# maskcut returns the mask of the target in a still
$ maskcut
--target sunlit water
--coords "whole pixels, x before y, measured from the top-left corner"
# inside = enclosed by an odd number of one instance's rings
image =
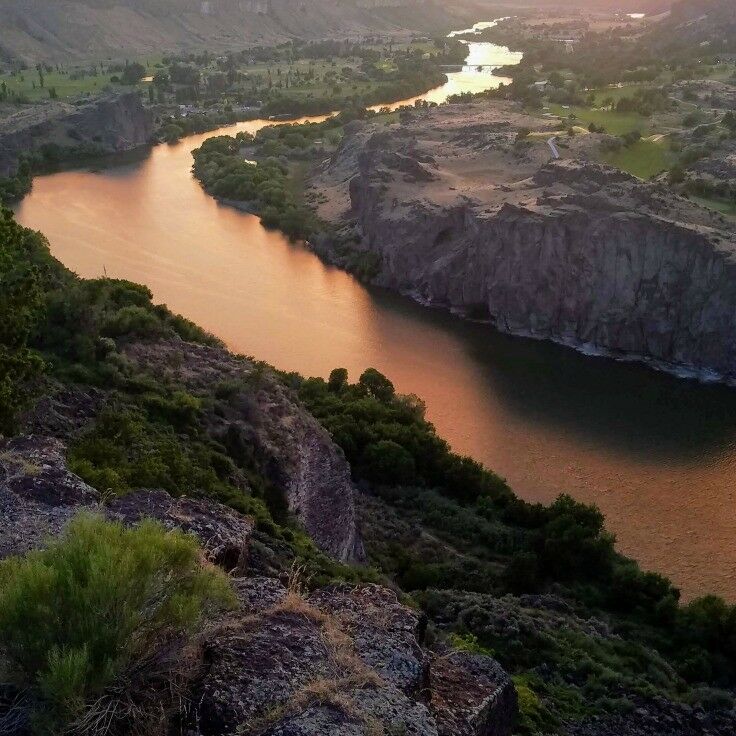
[[[324,265],[305,248],[263,228],[257,218],[216,203],[191,176],[191,151],[214,132],[158,147],[138,160],[99,172],[73,171],[36,178],[32,192],[17,208],[19,221],[47,234],[53,254],[80,275],[121,277],[148,284],[157,299],[222,337],[233,350],[259,357],[283,369],[324,376],[335,366],[346,366],[354,379],[369,365],[391,376],[399,390],[423,396],[431,419],[456,450],[473,455],[504,476],[524,498],[548,502],[563,490],[602,507],[623,551],[671,577],[690,595],[716,591],[736,600],[734,485],[736,474],[736,391],[682,381],[635,366],[582,356],[559,346],[500,335],[486,325],[463,322],[443,312],[426,309],[389,292],[367,288],[342,271]],[[499,84],[487,68],[482,72],[458,72],[442,89],[424,97],[439,101],[472,80],[474,88]],[[218,131],[257,130],[266,121],[252,121]],[[473,67],[482,53],[470,45]],[[497,48],[481,50],[483,54],[507,54]]]

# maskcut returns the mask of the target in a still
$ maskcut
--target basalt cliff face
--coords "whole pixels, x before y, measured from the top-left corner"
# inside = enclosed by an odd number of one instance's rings
[[[451,308],[469,316],[486,318],[502,331],[558,341],[582,349],[652,362],[667,369],[681,369],[736,382],[736,229],[732,223],[668,192],[665,185],[647,183],[589,160],[596,136],[581,136],[554,162],[544,137],[517,142],[517,132],[524,120],[507,108],[485,113],[472,105],[457,124],[442,110],[420,114],[403,126],[378,130],[367,124],[349,135],[321,176],[322,183],[344,190],[344,217],[360,250],[375,255],[376,283],[408,293],[424,303]]]
[[[101,154],[128,151],[150,143],[153,135],[153,118],[151,112],[144,108],[137,92],[105,95],[89,102],[76,105],[60,102],[51,102],[41,105],[36,105],[0,120],[0,178],[14,175],[21,155],[31,153],[49,145],[58,146],[61,151],[79,149],[84,146]]]

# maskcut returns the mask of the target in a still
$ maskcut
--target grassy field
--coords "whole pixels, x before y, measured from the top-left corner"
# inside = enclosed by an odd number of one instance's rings
[[[704,207],[714,210],[731,218],[736,219],[736,203],[727,201],[690,195],[691,200]]]
[[[622,147],[620,151],[604,153],[601,157],[602,161],[634,175],[642,179],[649,179],[669,168],[672,163],[672,156],[667,142],[659,141],[641,140],[632,145]]]
[[[107,65],[111,62],[107,61],[100,65],[106,69],[101,74],[97,66],[94,74],[92,64],[85,67],[69,67],[58,71],[44,72],[44,87],[40,86],[39,74],[34,67],[14,73],[0,74],[0,84],[4,82],[10,94],[20,94],[32,102],[48,99],[50,89],[54,88],[59,99],[75,98],[99,93],[107,89],[121,89],[125,86],[112,83],[111,76],[119,76],[120,72],[107,72]],[[161,62],[161,56],[137,60],[147,68],[146,75],[152,75],[157,71],[155,64]]]
[[[96,94],[108,87],[115,87],[110,80],[111,75],[106,74],[94,76],[90,75],[74,79],[70,75],[53,72],[44,75],[44,88],[40,87],[38,73],[34,70],[25,70],[24,72],[13,75],[0,75],[0,83],[5,82],[8,90],[11,94],[20,94],[32,102],[50,98],[49,89],[55,89],[58,98],[78,97],[87,94]]]
[[[648,119],[636,113],[620,113],[612,111],[574,106],[567,109],[557,104],[550,104],[550,113],[560,117],[566,127],[570,125],[582,125],[586,127],[591,123],[604,128],[606,132],[615,135],[621,135],[638,129],[643,135],[649,133],[651,124]]]

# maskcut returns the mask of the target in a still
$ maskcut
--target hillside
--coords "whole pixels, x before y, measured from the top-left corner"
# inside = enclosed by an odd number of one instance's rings
[[[278,43],[293,38],[329,38],[404,31],[408,29],[423,32],[443,30],[453,24],[476,19],[478,9],[468,2],[464,11],[434,0],[313,0],[308,3],[303,0],[59,0],[0,0],[3,28],[0,37],[0,60],[48,61],[153,54],[166,50],[202,49],[217,50]]]
[[[711,52],[736,52],[736,16],[733,2],[729,0],[702,0],[698,2],[691,0],[681,0],[673,4],[670,15],[654,26],[644,39],[645,43],[652,48],[661,48],[669,52],[696,48]]]

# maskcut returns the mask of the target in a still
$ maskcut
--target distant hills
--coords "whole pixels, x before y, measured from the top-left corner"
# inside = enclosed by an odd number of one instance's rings
[[[314,38],[355,36],[408,29],[423,32],[443,30],[455,17],[460,24],[484,16],[470,1],[463,7],[439,0],[0,0],[0,60],[20,59],[30,62],[41,60],[92,59],[109,56],[153,54],[159,51],[210,48],[215,50],[281,42],[293,37]]]

